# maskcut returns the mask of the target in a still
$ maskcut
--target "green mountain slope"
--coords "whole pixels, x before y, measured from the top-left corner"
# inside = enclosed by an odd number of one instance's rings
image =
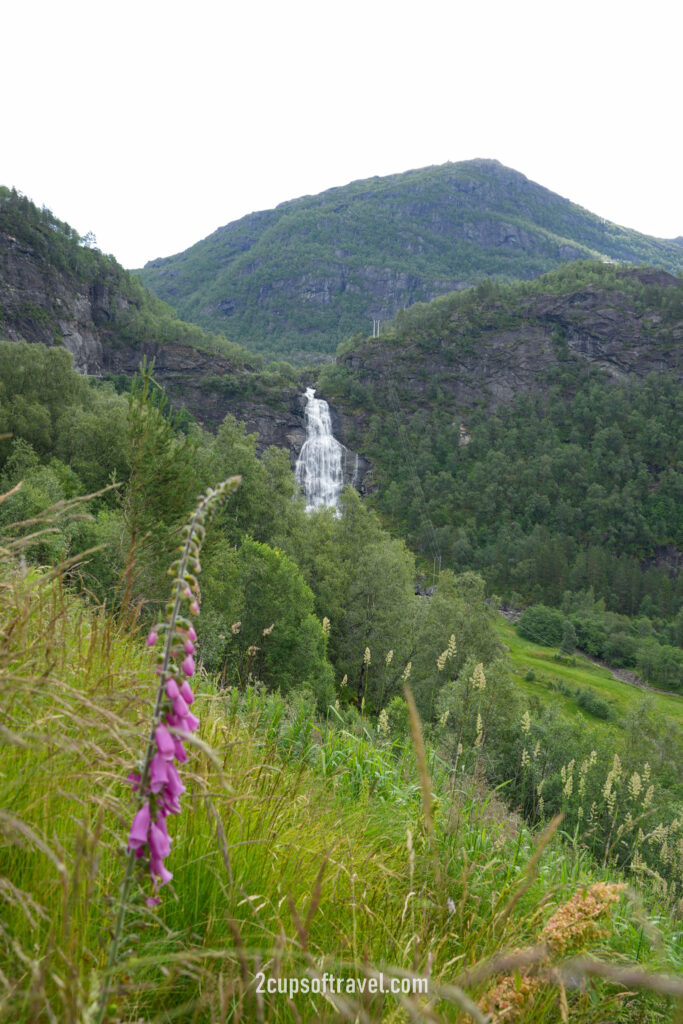
[[[139,273],[144,283],[188,320],[227,335],[252,350],[294,358],[333,352],[338,342],[358,331],[368,332],[371,319],[391,319],[401,308],[462,288],[488,277],[506,281],[532,278],[564,262],[583,257],[659,265],[674,271],[683,269],[683,248],[677,241],[662,241],[613,225],[492,160],[474,160],[361,181],[293,201],[224,226],[183,253],[148,263]]]

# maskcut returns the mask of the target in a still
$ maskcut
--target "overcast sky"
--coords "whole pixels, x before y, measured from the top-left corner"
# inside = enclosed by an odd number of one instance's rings
[[[609,220],[662,238],[683,235],[681,104],[682,4],[667,0],[636,4],[623,0],[414,0],[410,4],[397,0],[184,0],[11,0],[0,13],[2,113],[0,117],[0,184],[13,185],[83,234],[94,231],[99,246],[129,268],[183,250],[222,225],[255,210],[361,178],[476,157],[494,158]]]

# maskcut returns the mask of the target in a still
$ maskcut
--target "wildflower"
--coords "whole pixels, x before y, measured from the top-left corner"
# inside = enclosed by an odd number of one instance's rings
[[[530,757],[528,752],[526,748],[522,749],[521,762],[521,766],[524,768],[528,766],[530,762]]]
[[[150,808],[149,803],[144,803],[135,816],[132,823],[129,835],[128,850],[138,850],[146,844],[150,825]]]
[[[348,676],[345,674],[342,679],[341,683],[340,684],[340,689],[344,689],[347,686]]]
[[[174,756],[174,748],[173,739],[165,724],[160,724],[155,731],[155,736],[158,752],[164,758],[169,759]]]
[[[180,813],[179,798],[185,789],[174,763],[186,761],[187,757],[182,736],[196,730],[199,722],[189,709],[195,698],[188,680],[196,671],[194,657],[197,634],[191,623],[182,615],[181,604],[183,599],[189,602],[191,614],[199,614],[199,586],[188,566],[199,572],[198,543],[193,536],[196,529],[203,536],[203,521],[217,498],[236,486],[240,478],[233,478],[202,497],[190,527],[186,528],[182,555],[171,567],[170,571],[177,581],[174,599],[169,608],[169,622],[154,627],[147,636],[147,646],[157,644],[160,633],[166,632],[164,653],[158,656],[159,692],[157,696],[156,716],[142,771],[129,774],[132,789],[139,794],[140,803],[132,822],[128,838],[128,850],[135,860],[147,865],[157,887],[169,881],[173,876],[162,863],[171,850],[166,820],[166,815]],[[121,907],[125,906],[132,877],[132,859],[126,870]],[[112,959],[120,941],[123,917],[121,910],[112,943]],[[176,659],[181,649],[185,656],[180,669],[184,677],[178,684]],[[148,900],[151,906],[158,902],[156,895]]]
[[[405,684],[409,678],[411,673],[412,664],[413,663],[409,661],[406,665],[402,676],[402,680]]]
[[[234,636],[235,635],[239,634],[241,627],[241,621],[236,621],[238,622],[233,623],[231,627],[231,632]]]
[[[172,700],[179,695],[180,691],[176,680],[171,677],[170,676],[166,683],[166,692],[168,697]]]
[[[379,714],[378,723],[380,731],[386,736],[389,733],[390,729],[388,714],[386,709],[382,709]]]
[[[393,649],[389,650],[385,658],[385,664],[387,667],[391,664],[393,657],[394,652]]]
[[[654,785],[650,785],[647,790],[643,799],[642,804],[642,808],[646,809],[651,805],[654,793]]]
[[[528,710],[526,710],[522,718],[522,732],[526,735],[530,731],[531,723],[530,714]]]
[[[483,741],[483,727],[482,718],[480,713],[478,713],[477,718],[476,728],[475,747],[480,747]]]
[[[479,663],[475,668],[470,681],[472,682],[473,689],[483,691],[486,686],[486,680],[483,668],[483,664]]]
[[[331,626],[329,618],[325,616],[322,622],[322,631],[324,636],[329,636]]]
[[[640,774],[634,771],[628,783],[628,789],[630,796],[636,800],[642,789],[642,782]]]
[[[554,952],[563,954],[571,948],[583,948],[587,945],[604,936],[604,932],[596,926],[596,921],[608,912],[612,904],[617,902],[626,887],[624,883],[611,883],[597,882],[586,889],[578,890],[571,899],[557,910],[545,925],[542,935]]]
[[[450,714],[450,710],[446,709],[440,717],[439,720],[439,724],[442,728],[446,725]]]
[[[262,632],[262,636],[265,637],[269,636],[272,632],[274,628],[274,623],[271,623],[271,625],[263,630]]]
[[[371,663],[371,656],[369,647],[366,647],[363,658],[363,663],[367,668]]]

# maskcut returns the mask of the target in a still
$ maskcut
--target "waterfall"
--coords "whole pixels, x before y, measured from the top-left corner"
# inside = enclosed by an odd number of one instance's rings
[[[345,449],[333,436],[328,403],[324,400],[315,398],[315,389],[307,388],[305,394],[307,402],[305,409],[306,429],[306,438],[295,466],[295,474],[297,482],[302,488],[307,504],[307,512],[322,506],[336,507],[343,485],[342,455]]]

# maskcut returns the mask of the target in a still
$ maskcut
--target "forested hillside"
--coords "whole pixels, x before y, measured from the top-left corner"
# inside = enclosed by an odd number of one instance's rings
[[[542,602],[575,614],[582,607],[601,621],[587,651],[635,666],[635,642],[624,637],[640,630],[670,645],[681,643],[681,596],[682,504],[680,350],[683,333],[682,281],[665,274],[578,263],[530,283],[504,287],[491,284],[412,308],[399,316],[383,338],[343,345],[336,364],[323,370],[320,384],[328,398],[346,409],[350,442],[374,460],[375,505],[422,556],[429,572],[435,562],[459,571],[474,568],[485,575],[490,591],[516,605]],[[619,615],[641,617],[639,627],[618,619]],[[604,615],[617,616],[606,626]],[[608,633],[620,638],[609,644]]]
[[[371,320],[393,318],[402,308],[486,280],[530,279],[565,262],[583,258],[660,266],[676,272],[683,269],[683,250],[678,242],[655,239],[608,222],[492,160],[472,160],[361,181],[285,203],[224,226],[183,253],[149,262],[139,273],[144,283],[188,320],[226,335],[253,351],[301,362],[316,355],[333,353],[337,344],[352,334],[369,332]]]

